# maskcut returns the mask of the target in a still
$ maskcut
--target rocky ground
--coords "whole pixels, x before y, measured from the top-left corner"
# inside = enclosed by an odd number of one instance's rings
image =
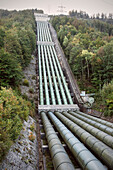
[[[38,165],[37,166],[38,158],[37,146],[38,146],[36,134],[36,124],[35,120],[31,117],[30,116],[27,122],[25,120],[24,123],[23,128],[19,137],[16,141],[15,143],[10,149],[8,154],[0,167],[0,170],[36,170]]]
[[[22,82],[23,82],[20,87],[21,91],[22,94],[26,96],[27,96],[27,98],[31,100],[35,100],[37,96],[36,93],[36,59],[34,56],[29,65],[29,67],[27,67],[24,71],[24,77]],[[25,79],[26,80],[28,81],[28,84],[24,84]]]
[[[9,151],[6,157],[0,166],[0,170],[34,170],[39,169],[38,166],[38,161],[39,157],[38,152],[38,144],[36,130],[36,122],[30,115],[28,121],[24,121],[23,127],[20,134],[18,138],[12,146]],[[25,94],[27,98],[33,101],[34,101],[37,96],[36,95],[36,59],[34,56],[29,65],[24,71],[24,76],[23,83],[25,79],[28,81],[27,86],[22,83],[21,87],[20,85],[21,92],[24,96]]]

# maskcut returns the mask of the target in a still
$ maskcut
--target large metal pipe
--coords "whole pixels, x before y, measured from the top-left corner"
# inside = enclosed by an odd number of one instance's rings
[[[109,147],[100,141],[89,133],[76,124],[72,121],[65,117],[65,116],[58,112],[53,113],[71,130],[79,139],[97,155],[98,155],[99,158],[102,159],[105,164],[111,169],[113,168],[113,150]]]
[[[47,34],[49,38],[49,41],[52,42],[52,38],[50,32],[48,24],[47,26]]]
[[[45,36],[45,24],[43,22],[41,25],[42,37],[43,41],[46,41]]]
[[[47,54],[47,50],[45,46],[44,45],[45,56],[46,64],[48,76],[49,82],[50,91],[52,103],[54,105],[56,105],[55,95],[54,92],[53,85],[50,72],[49,64]]]
[[[38,42],[40,38],[39,37],[39,23],[37,21],[37,40]]]
[[[49,42],[49,39],[47,31],[47,27],[48,23],[46,23],[48,22],[44,23],[44,29],[45,41],[48,42]]]
[[[58,63],[56,65],[56,62],[58,62],[54,57],[55,57],[54,55],[55,51],[50,47],[52,46],[47,46],[47,51],[49,56],[50,64],[52,72],[54,74],[54,76],[53,80],[55,88],[58,104],[62,104],[61,100],[61,96],[62,94],[63,103],[67,105],[69,100],[69,103],[71,104],[74,102],[70,102],[71,98],[69,97],[71,97],[70,93],[67,95],[67,90],[69,93],[69,89],[65,87],[67,87],[66,81],[64,86],[62,83],[63,81],[63,84],[65,80],[64,76],[62,79],[63,79],[61,82],[61,79],[60,74],[61,74],[62,77],[63,75],[63,71],[62,74],[60,69],[60,73],[59,75],[59,67],[60,67],[59,65],[57,69],[57,67]],[[51,42],[52,40],[48,24],[47,22],[39,22],[38,25],[39,29],[38,30],[38,39],[39,41],[43,41],[47,42],[47,41]],[[48,93],[46,80],[47,80],[46,76],[46,72],[44,70],[46,70],[44,66],[45,62],[44,61],[43,46],[41,44],[41,51],[43,71],[44,79],[44,83],[46,99],[46,103],[49,104],[49,100],[48,97],[49,93]],[[53,62],[55,70],[51,67],[53,67],[51,62],[52,62],[53,59]],[[61,93],[61,95],[60,96],[58,86],[59,85]],[[57,75],[57,80],[58,78],[58,85],[57,84],[56,77]],[[67,97],[68,95],[68,101],[67,101]],[[56,73],[56,74],[55,76],[55,72],[57,72]],[[46,56],[46,51],[45,54]],[[51,58],[52,56],[52,60]],[[53,74],[52,76],[53,78]],[[66,90],[66,94],[65,92]],[[54,103],[55,105],[55,102]]]
[[[58,104],[61,105],[62,104],[60,95],[57,83],[55,74],[52,62],[49,49],[47,45],[46,48],[47,46],[48,57],[50,65],[52,76],[54,84],[56,95]]]
[[[61,122],[52,112],[48,112],[48,114],[53,123],[64,140],[73,154],[75,158],[76,158],[79,163],[81,167],[81,168],[89,170],[102,170],[106,169],[102,164],[88,149],[73,135]]]
[[[111,128],[113,128],[113,123],[111,123],[107,121],[103,120],[99,118],[97,118],[93,116],[91,116],[82,112],[78,111],[77,112],[77,113],[83,116],[95,121],[107,126]]]
[[[43,71],[44,81],[45,93],[46,101],[46,105],[50,105],[50,99],[49,101],[50,98],[49,97],[48,86],[46,73],[45,62],[43,48],[43,46],[41,46],[42,59]]]
[[[44,38],[46,37],[44,37],[45,33],[44,25],[45,24],[41,23],[41,33],[43,43],[45,40]]]
[[[39,95],[40,99],[40,105],[44,105],[44,101],[43,92],[43,88],[42,75],[42,66],[41,62],[40,49],[40,45],[38,45],[38,58],[39,64],[38,62],[39,70],[39,89],[40,97]]]
[[[56,134],[56,133],[53,128],[45,113],[43,112],[41,112],[41,116],[45,132],[48,143],[49,148],[52,159],[52,160],[54,167],[55,170],[73,170],[75,169],[65,150]]]
[[[45,41],[49,42],[49,39],[47,31],[47,24],[45,24],[45,38],[46,36]]]
[[[41,23],[40,21],[39,31],[40,37],[40,41],[43,41],[42,36]]]
[[[61,92],[62,97],[64,104],[68,104],[67,101],[66,97],[63,86],[61,80],[58,70],[54,57],[51,47],[50,45],[49,47],[51,54],[54,66],[57,77],[59,85]]]
[[[47,40],[48,42],[52,42],[50,37],[49,34],[48,28],[48,24],[46,24],[46,34]]]
[[[67,112],[62,112],[62,114],[68,118],[81,127],[87,131],[94,136],[100,140],[113,149],[113,137],[107,134],[96,128],[92,126],[87,123],[86,123],[78,118],[75,117],[69,114],[70,113],[72,113],[71,110],[68,114]]]
[[[106,125],[101,124],[101,121],[100,123],[94,120],[90,119],[86,116],[85,115],[84,113],[83,115],[81,114],[82,115],[75,113],[77,112],[71,112],[73,111],[69,112],[71,114],[76,117],[77,117],[82,120],[95,127],[99,129],[112,136],[113,136],[113,128],[111,128]]]
[[[69,91],[66,81],[61,68],[57,55],[54,47],[52,45],[52,49],[56,60],[56,62],[58,66],[59,71],[63,82],[64,87],[66,91],[67,97],[69,101],[70,104],[74,104],[73,103],[70,92]],[[51,47],[50,46],[50,48],[51,48]]]

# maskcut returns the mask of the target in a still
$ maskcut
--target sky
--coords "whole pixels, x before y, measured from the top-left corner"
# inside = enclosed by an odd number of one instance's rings
[[[35,8],[44,10],[44,13],[49,14],[59,14],[58,10],[58,6],[62,6],[61,5],[65,7],[64,10],[65,11],[67,11],[67,15],[69,11],[74,9],[75,10],[79,11],[81,10],[87,12],[90,16],[94,14],[101,13],[107,13],[105,14],[113,13],[113,0],[0,0],[0,9],[5,9],[12,10],[17,9],[15,10],[31,9],[35,9]],[[66,15],[66,12],[65,13]]]

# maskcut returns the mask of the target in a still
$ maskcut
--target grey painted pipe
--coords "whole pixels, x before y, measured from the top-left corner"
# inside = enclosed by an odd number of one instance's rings
[[[40,21],[39,29],[40,41],[42,41],[42,36],[41,27],[41,23]]]
[[[68,112],[71,114],[76,117],[77,117],[82,120],[97,128],[112,136],[113,136],[113,128],[111,128],[105,125],[101,124],[101,121],[100,123],[96,121],[92,120],[87,117],[85,117],[85,115],[80,114],[82,115],[75,113],[77,112]]]
[[[99,158],[102,159],[105,164],[112,170],[113,166],[113,150],[109,147],[100,141],[89,133],[76,124],[74,123],[70,120],[60,113],[59,112],[55,112],[54,114],[71,130],[82,142],[86,144],[86,146],[90,148],[96,155],[98,155]]]
[[[56,103],[54,91],[51,77],[49,65],[48,60],[46,47],[44,46],[45,55],[46,63],[47,70],[49,82],[50,90],[51,98],[53,106],[54,105],[56,105]]]
[[[55,88],[55,90],[57,98],[58,104],[61,105],[62,104],[60,95],[57,83],[55,74],[52,62],[49,49],[47,45],[46,48],[47,46],[48,57],[50,65],[52,75]]]
[[[48,86],[46,73],[45,62],[43,48],[43,46],[41,46],[42,58],[43,72],[44,79],[45,93],[46,101],[46,105],[50,105],[49,95]]]
[[[87,123],[86,123],[78,118],[75,117],[69,114],[73,113],[70,111],[69,113],[63,112],[62,113],[62,114],[71,120],[75,123],[79,125],[81,127],[87,131],[100,140],[113,149],[113,137],[107,134],[92,126]]]
[[[61,80],[58,70],[54,57],[51,47],[50,45],[49,48],[50,46],[50,50],[53,62],[55,70],[57,77],[59,85],[61,92],[62,97],[64,104],[68,104],[67,101],[66,97],[63,86]]]
[[[46,24],[46,33],[47,41],[50,42],[51,42],[48,29],[48,24]]]
[[[48,34],[47,33],[47,24],[45,24],[45,41],[49,42]]]
[[[43,41],[42,32],[42,23],[40,21],[40,40]]]
[[[46,40],[46,41],[51,42],[52,42],[52,38],[51,37],[49,28],[48,23],[49,22],[45,22],[45,29],[44,27],[45,31],[45,36],[47,37]]]
[[[52,159],[52,160],[54,167],[55,170],[73,170],[75,169],[65,150],[56,134],[56,133],[53,128],[46,115],[44,112],[41,112],[41,116],[44,128],[46,135],[46,136],[48,143],[49,148]]]
[[[47,30],[47,25],[49,24],[45,23],[44,25],[44,29],[45,41],[48,42],[49,42],[49,40]]]
[[[76,158],[79,163],[81,167],[82,168],[86,170],[104,170],[106,169],[102,164],[88,149],[73,135],[59,120],[52,112],[48,112],[48,114],[53,123],[64,140],[73,154],[75,158]]]
[[[44,41],[45,39],[44,37],[46,33],[47,38],[46,36],[46,41],[48,41],[48,40],[52,41],[48,25],[47,23],[45,24],[44,22],[44,25],[41,21],[39,24],[39,36],[40,34],[39,38],[40,36],[40,41]],[[65,94],[61,81],[58,70],[55,60],[54,59],[54,64],[58,80],[62,96],[64,103],[65,104],[67,104],[67,100]],[[44,66],[43,61],[44,63],[43,56],[43,50],[42,53],[42,61],[43,69],[44,71]],[[57,95],[59,90],[56,88],[57,81],[55,84],[55,89],[57,89]],[[58,102],[60,105],[61,103],[60,99],[58,99],[60,97],[57,97],[57,100],[60,100]],[[46,91],[47,89],[46,86],[47,88],[47,83],[45,84],[44,82],[45,88]],[[46,77],[45,79],[46,75],[44,78],[45,83],[46,81]],[[46,104],[48,101],[48,100],[46,97]],[[43,73],[45,76],[46,72],[45,74],[43,70]],[[47,92],[46,96],[49,94]],[[50,54],[53,55],[53,52]],[[41,49],[42,51],[42,47],[41,45]],[[47,33],[46,31],[47,29]]]
[[[37,41],[39,41],[39,23],[37,21]]]
[[[41,64],[40,51],[40,46],[38,46],[38,53],[39,67],[39,84],[40,92],[39,90],[40,96],[40,105],[44,105],[43,91],[43,87],[42,76],[42,68]]]
[[[48,41],[47,36],[47,28],[46,27],[47,23],[44,23],[44,28],[43,26],[44,33],[44,37],[45,41]]]
[[[74,104],[73,103],[69,90],[64,76],[59,62],[56,52],[54,47],[52,45],[52,47],[56,61],[56,62],[58,66],[59,71],[63,82],[64,87],[66,91],[67,97],[70,103],[70,104]],[[50,46],[50,48],[51,48],[51,47]]]
[[[48,24],[48,29],[47,29],[50,42],[52,42],[52,39],[49,28],[49,26]]]
[[[41,41],[43,41],[43,37],[42,28],[42,22],[40,25],[40,37]]]
[[[42,29],[42,33],[43,41],[50,42],[51,41],[49,35],[48,28],[48,24],[49,23],[45,22],[42,24],[42,28],[40,29]]]
[[[41,34],[42,38],[42,40],[45,41],[45,29],[44,28],[45,24],[43,22],[41,25],[42,36]]]
[[[40,27],[41,33],[42,41],[44,41],[44,35],[43,30],[44,32],[43,27],[43,23],[41,23],[41,29]]]
[[[90,119],[100,123],[109,127],[113,128],[113,123],[111,123],[107,121],[103,120],[99,118],[97,118],[93,116],[91,116],[79,111],[77,111],[77,113]]]
[[[37,22],[37,32],[38,42],[40,38],[39,35],[39,22]]]

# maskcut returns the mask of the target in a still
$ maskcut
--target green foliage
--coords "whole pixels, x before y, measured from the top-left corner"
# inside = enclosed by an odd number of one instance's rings
[[[113,116],[113,79],[110,83],[106,84],[105,83],[101,91],[100,96],[97,96],[96,100],[97,106],[98,108],[100,104],[102,107],[103,105],[103,107],[101,111],[104,112],[105,117],[106,116]]]
[[[7,86],[9,85],[14,86],[19,85],[17,84],[21,81],[22,77],[22,70],[20,65],[17,61],[15,57],[7,52],[4,51],[4,49],[1,49],[0,52],[0,86]]]
[[[113,80],[108,84],[104,84],[104,85],[101,92],[102,94],[103,99],[104,98],[108,98],[109,100],[112,96],[113,99]]]
[[[87,22],[87,24],[101,32],[108,33],[110,37],[111,36],[113,35],[113,24],[112,26],[113,22],[112,20],[112,24],[106,23],[106,19],[105,22],[100,20],[95,19],[93,20],[89,20],[85,21]]]
[[[36,76],[34,74],[32,77],[33,80],[36,80]]]
[[[34,89],[32,88],[30,88],[29,91],[30,93],[34,93]]]
[[[31,102],[27,101],[20,96],[21,92],[19,90],[18,85],[19,85],[21,81],[23,76],[23,72],[22,69],[27,66],[32,58],[32,54],[35,49],[36,44],[35,33],[36,29],[35,27],[34,10],[26,10],[17,12],[16,10],[12,11],[2,10],[0,9],[0,90],[0,144],[0,161],[1,161],[8,151],[10,147],[17,138],[20,133],[21,129],[22,129],[23,121],[28,119],[28,115],[33,115],[34,111],[33,106]],[[10,88],[8,89],[1,87],[2,86],[9,87],[13,87],[17,91],[14,91]],[[24,83],[28,86],[29,84],[28,80]]]
[[[35,130],[35,124],[33,122],[30,126],[30,130],[33,131]]]
[[[4,43],[5,31],[3,27],[1,27],[0,30],[0,47],[1,49],[4,45]]]
[[[109,116],[113,115],[113,81],[111,82],[113,78],[113,26],[104,22],[97,20],[81,20],[74,17],[70,18],[61,16],[63,17],[53,17],[51,21],[53,25],[57,32],[60,43],[64,51],[71,68],[72,71],[76,78],[78,83],[81,90],[85,90],[87,94],[88,93],[96,93],[96,102],[94,108],[98,110],[99,111],[104,112],[105,115],[109,115]],[[82,11],[81,10],[79,14],[77,11],[74,11],[70,12],[71,17],[75,15],[79,18],[86,18],[86,13],[84,13],[84,16]],[[108,85],[103,85],[106,84]]]
[[[113,35],[113,14],[111,13],[109,13],[108,17],[107,15],[103,13],[99,14],[99,13],[95,15],[94,13],[93,16],[90,17],[85,11],[81,11],[80,9],[80,12],[72,10],[73,11],[69,11],[69,15],[72,17],[75,17],[80,19],[81,20],[85,19],[86,23],[90,26],[97,29],[98,31],[105,32],[109,33],[109,35]]]
[[[28,100],[28,96],[24,93],[22,96],[25,100]]]
[[[71,17],[76,16],[77,18],[81,18],[88,19],[89,17],[89,16],[86,12],[82,11],[78,12],[76,9],[76,11],[72,10],[73,11],[69,11],[69,14]]]
[[[27,120],[29,114],[32,109],[32,107],[31,103],[25,100],[21,97],[17,95],[16,94],[12,89],[1,88],[0,93],[0,161],[2,158],[7,152],[11,145],[18,136],[19,135],[22,128],[23,122],[23,120]]]
[[[36,30],[35,25],[35,21],[33,12],[35,11],[31,10],[27,10],[16,12],[18,11],[14,11],[0,10],[0,78],[1,76],[0,82],[0,86],[6,86],[10,85],[11,86],[15,86],[21,82],[22,76],[22,69],[27,66],[32,58],[32,54],[35,49],[36,45],[36,37],[35,32]]]
[[[10,141],[9,135],[5,132],[3,131],[1,127],[0,128],[0,163],[2,161],[4,157],[7,153],[13,142],[12,141],[11,139]]]
[[[23,85],[29,87],[29,82],[26,78],[25,80],[24,78]]]
[[[82,90],[87,90],[85,91],[89,93],[92,92],[98,92],[99,88],[100,90],[104,84],[105,83],[109,83],[113,77],[113,36],[109,36],[109,31],[105,30],[101,32],[97,31],[97,29],[89,27],[91,23],[92,25],[92,20],[88,22],[84,20],[79,20],[73,17],[74,18],[62,17],[53,17],[51,21],[57,32],[59,40],[67,58],[71,68],[74,74],[76,79],[78,80],[79,85]],[[105,23],[107,27],[111,26],[109,24]],[[73,11],[74,13],[73,14],[77,12],[78,11]]]
[[[63,45],[65,48],[68,44],[68,39],[65,35],[63,43]]]

